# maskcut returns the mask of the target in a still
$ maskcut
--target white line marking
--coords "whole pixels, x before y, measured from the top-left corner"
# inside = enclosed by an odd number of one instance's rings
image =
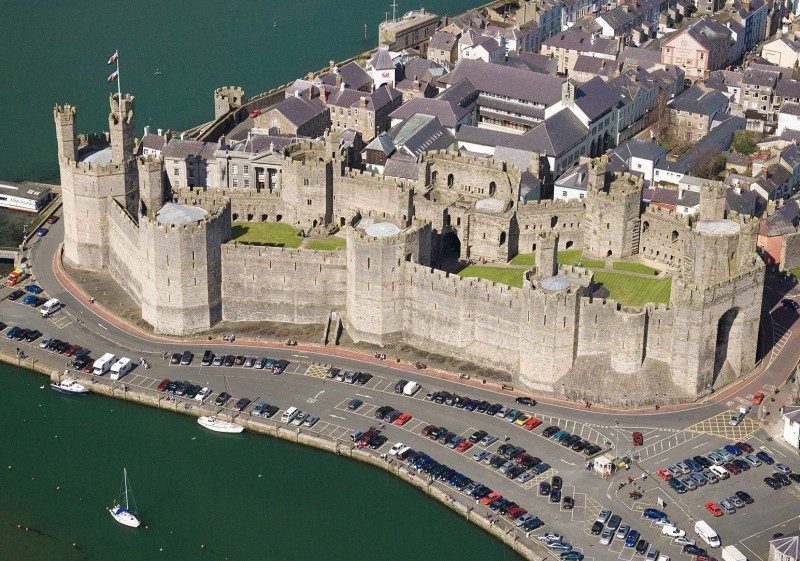
[[[298,358],[310,358],[306,355],[300,355],[294,354],[291,356]]]
[[[356,397],[357,396],[363,397],[367,399],[372,399],[371,396],[366,395],[362,394],[355,393]]]
[[[340,420],[345,420],[345,418],[340,416],[332,415],[333,414],[329,415],[333,418],[342,419]]]
[[[576,464],[568,461],[562,458],[561,457],[561,461],[567,464],[572,466],[576,466]]]
[[[106,330],[107,332],[108,330],[108,328],[107,328],[103,325],[99,323],[98,322],[98,326]]]
[[[322,390],[316,394],[315,399],[318,399],[321,394],[325,392],[325,390]]]

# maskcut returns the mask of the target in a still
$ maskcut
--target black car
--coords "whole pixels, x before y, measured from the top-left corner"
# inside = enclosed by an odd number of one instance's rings
[[[517,404],[521,404],[529,406],[535,406],[537,402],[533,399],[529,397],[517,397],[515,401]]]
[[[500,455],[496,455],[491,459],[489,463],[492,467],[497,468],[499,468],[505,464],[507,460]]]
[[[190,365],[194,357],[193,353],[187,350],[182,353],[180,364],[183,365]]]
[[[285,371],[289,364],[288,360],[282,359],[278,359],[273,366],[272,370],[273,374],[278,375]]]
[[[368,447],[376,451],[381,446],[387,442],[388,438],[381,434],[376,434],[370,439],[368,443]]]
[[[230,394],[226,392],[221,392],[218,396],[215,401],[215,405],[220,406],[224,406],[231,398]]]
[[[432,429],[429,434],[429,438],[433,440],[437,440],[439,436],[447,431],[448,430],[444,427],[437,427],[433,429]]]
[[[465,396],[459,396],[456,400],[454,404],[455,407],[463,409],[470,400],[471,399]]]
[[[58,339],[52,339],[46,348],[48,350],[55,351],[56,348],[61,345],[62,341]]]
[[[782,486],[781,482],[772,477],[765,477],[763,481],[766,484],[774,490],[777,490],[782,488]]]
[[[644,539],[640,539],[635,548],[635,551],[640,554],[645,554],[647,551],[649,547],[649,543],[648,541]]]
[[[15,301],[19,299],[21,297],[25,295],[25,292],[21,290],[16,290],[9,294],[7,298],[10,300]]]
[[[800,474],[795,473],[792,473],[788,474],[788,476],[791,480],[797,483],[800,483]]]
[[[179,383],[178,381],[170,381],[165,390],[166,393],[174,394]]]
[[[778,472],[774,472],[771,477],[780,483],[784,486],[790,486],[791,484],[791,480],[785,474]]]
[[[24,328],[20,330],[14,335],[13,340],[17,341],[21,341],[25,339],[31,331]]]
[[[562,446],[570,448],[574,445],[581,441],[581,440],[580,436],[576,435],[571,435],[570,437],[563,440],[561,444],[562,444]]]
[[[515,466],[506,472],[506,477],[510,479],[515,479],[520,475],[525,472],[524,468],[519,466]]]
[[[695,556],[703,554],[706,554],[706,550],[703,548],[696,545],[685,545],[682,549],[682,553]],[[638,552],[638,547],[637,550]]]
[[[404,388],[408,384],[408,380],[403,380],[401,379],[395,384],[394,389],[394,393],[402,393]]]
[[[477,405],[476,410],[477,412],[482,413],[486,413],[487,411],[491,406],[491,404],[487,401],[482,401]]]
[[[704,456],[699,455],[694,457],[693,456],[693,460],[700,464],[700,465],[705,469],[709,468],[712,464],[712,463],[709,459]]]
[[[336,376],[342,371],[339,369],[334,367],[330,367],[332,368],[329,368],[326,374],[326,378],[331,379],[336,378]]]
[[[603,523],[599,521],[595,521],[592,526],[590,530],[591,534],[594,535],[598,535],[602,532],[604,525]]]
[[[442,434],[436,439],[437,441],[438,442],[442,444],[446,444],[451,440],[457,436],[454,432],[448,431],[447,431]]]
[[[519,506],[516,502],[512,501],[510,501],[501,506],[498,510],[500,514],[504,515],[510,510]]]
[[[492,416],[496,415],[503,407],[501,404],[497,403],[493,404],[492,404],[486,409],[486,414]]]
[[[742,491],[735,492],[737,497],[747,504],[753,504],[754,501],[750,495],[746,492]]]
[[[438,404],[443,404],[449,395],[449,393],[445,391],[439,391],[434,397],[433,401]]]
[[[42,336],[42,332],[41,332],[37,330],[32,330],[26,335],[25,340],[28,342],[32,342]]]
[[[5,323],[1,322],[0,323],[0,331],[2,331],[6,329],[7,325]]]
[[[556,489],[558,490],[562,489],[563,485],[563,481],[561,477],[559,476],[553,476],[551,480],[551,485],[552,489]]]
[[[276,413],[279,411],[279,407],[272,405],[268,405],[262,409],[262,416],[268,418],[272,417]]]
[[[223,365],[227,367],[232,367],[235,361],[235,359],[234,355],[226,355],[224,361],[223,360]]]
[[[547,481],[543,481],[539,483],[539,495],[542,496],[548,496],[552,490],[550,485]]]
[[[387,405],[388,406],[383,406],[378,408],[375,412],[374,417],[377,419],[383,419],[387,413],[388,413],[394,410],[393,408]]]
[[[194,399],[198,393],[201,389],[200,385],[189,384],[186,390],[185,395],[187,398]]]
[[[73,361],[72,366],[73,369],[81,371],[90,363],[89,357],[83,356]]]
[[[356,383],[360,385],[364,385],[371,380],[372,376],[372,374],[366,373],[364,372],[360,372],[357,377],[356,379]]]
[[[558,426],[549,426],[543,430],[542,434],[545,438],[549,438],[561,430]]]
[[[589,444],[583,451],[584,454],[589,457],[594,455],[600,452],[602,449],[600,446]]]
[[[237,366],[241,366],[243,365],[245,361],[245,357],[242,355],[237,355],[235,358],[235,365]]]
[[[445,400],[445,405],[452,406],[454,405],[459,398],[460,397],[456,394],[448,394],[448,396]]]
[[[734,459],[731,463],[740,468],[741,471],[747,471],[751,468],[750,464],[740,459]]]
[[[171,354],[170,364],[174,365],[176,364],[180,364],[181,358],[182,357],[181,353],[175,353]]]
[[[54,350],[60,354],[62,354],[72,345],[68,342],[63,342]]]
[[[187,383],[185,382],[181,381],[177,382],[174,394],[180,396],[185,396],[187,389]]]
[[[395,410],[388,412],[384,417],[384,421],[389,424],[393,424],[402,413],[402,412]]]
[[[561,501],[561,490],[559,489],[552,489],[550,494],[549,497],[549,502],[552,503],[560,503]]]
[[[785,298],[781,300],[781,304],[785,307],[789,309],[796,310],[800,307],[800,303],[797,302],[791,299]]]
[[[528,456],[521,461],[521,466],[527,469],[531,469],[541,463],[542,460],[539,457]]]
[[[32,301],[31,304],[32,307],[38,307],[42,305],[47,302],[47,299],[46,299],[42,297],[38,297]]]
[[[208,366],[212,364],[214,357],[214,353],[210,350],[205,350],[201,363],[204,366]]]
[[[581,440],[572,445],[571,449],[576,452],[582,452],[589,444],[588,442]]]
[[[572,510],[574,507],[575,501],[574,503],[574,498],[569,496],[564,496],[563,499],[562,505],[565,510]]]

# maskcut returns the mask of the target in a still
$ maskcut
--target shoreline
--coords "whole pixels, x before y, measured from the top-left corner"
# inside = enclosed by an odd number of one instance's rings
[[[232,420],[250,432],[272,437],[307,446],[365,463],[389,473],[451,509],[479,528],[488,533],[528,561],[542,561],[546,559],[534,549],[534,538],[527,544],[522,538],[532,535],[517,528],[500,514],[491,514],[496,523],[478,513],[473,505],[462,503],[463,495],[457,491],[443,490],[423,474],[416,475],[416,470],[393,458],[365,449],[358,448],[350,440],[334,439],[313,432],[313,428],[289,427],[277,420],[236,414]],[[175,397],[174,401],[167,401],[168,395],[154,391],[150,392],[137,387],[125,386],[125,378],[115,382],[104,378],[95,379],[91,375],[67,369],[55,370],[35,360],[30,368],[26,367],[23,360],[21,364],[16,364],[10,354],[0,348],[0,362],[46,376],[51,381],[55,381],[66,375],[73,377],[88,388],[92,394],[133,402],[138,404],[195,418],[205,414],[219,414],[218,407],[208,410],[207,404]],[[77,400],[83,396],[74,396]]]

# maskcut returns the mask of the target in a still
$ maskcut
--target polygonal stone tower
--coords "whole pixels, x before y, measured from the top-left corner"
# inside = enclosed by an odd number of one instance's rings
[[[67,105],[54,107],[54,117],[58,142],[60,171],[64,212],[64,259],[73,266],[84,270],[101,271],[108,263],[108,206],[112,199],[120,203],[131,215],[135,217],[138,204],[137,170],[133,149],[135,141],[134,98],[129,95],[123,96],[121,112],[117,94],[110,96],[111,112],[109,118],[111,140],[105,135],[91,135],[80,143],[77,134],[77,113],[75,108]]]
[[[165,202],[166,195],[164,187],[166,183],[163,177],[163,163],[160,158],[151,156],[142,156],[137,159],[138,171],[140,207],[139,212],[154,218],[155,214]]]
[[[227,114],[232,109],[238,109],[246,102],[245,91],[240,87],[229,86],[219,88],[214,91],[215,113],[215,120]]]

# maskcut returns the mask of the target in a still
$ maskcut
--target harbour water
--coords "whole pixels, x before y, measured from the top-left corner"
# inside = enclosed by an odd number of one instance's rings
[[[225,560],[282,559],[345,561],[375,559],[520,560],[512,551],[444,506],[381,470],[321,451],[256,434],[226,435],[205,431],[191,418],[97,395],[82,397],[59,394],[44,386],[47,378],[0,364],[6,397],[3,429],[0,433],[1,464],[0,469],[0,559],[15,561],[128,560],[161,559],[173,561],[205,559]],[[143,523],[150,527],[135,530],[116,524],[105,509],[118,496],[123,467],[127,468]]]
[[[392,559],[519,559],[513,552],[454,513],[383,471],[312,449],[256,435],[220,435],[201,430],[194,419],[97,396],[78,398],[40,389],[47,379],[0,363],[0,373],[8,396],[0,440],[0,560],[114,560],[277,559],[327,560]],[[180,130],[213,118],[212,89],[224,85],[242,85],[250,96],[327,65],[329,59],[342,60],[376,45],[378,24],[390,8],[387,1],[336,0],[211,2],[207,0],[133,3],[112,0],[101,5],[83,0],[67,4],[47,0],[7,5],[0,21],[1,61],[0,116],[7,134],[0,135],[0,179],[58,182],[52,108],[57,102],[78,105],[80,132],[106,130],[109,92],[107,58],[119,48],[123,89],[137,95],[137,126]],[[128,468],[138,505],[148,529],[133,530],[117,525],[105,510],[117,496],[124,466]],[[30,215],[0,210],[0,246],[16,245]],[[424,7],[439,14],[457,14],[475,5],[474,0],[427,0]],[[399,13],[418,7],[399,2]]]

